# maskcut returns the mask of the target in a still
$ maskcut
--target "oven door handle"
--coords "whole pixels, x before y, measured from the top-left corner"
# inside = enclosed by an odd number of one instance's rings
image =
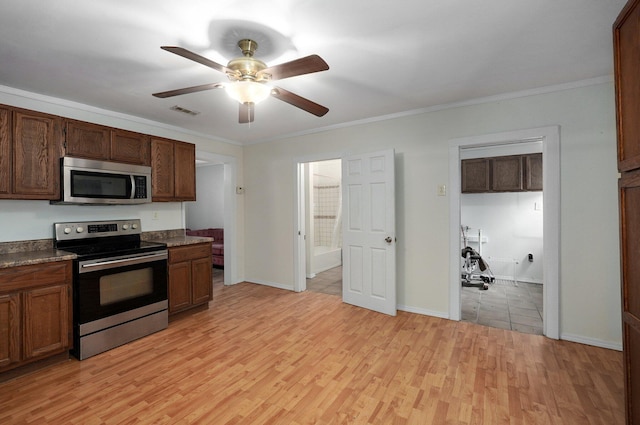
[[[83,273],[131,265],[142,264],[162,260],[166,260],[168,256],[166,251],[161,251],[163,252],[133,257],[122,258],[104,261],[99,260],[97,261],[90,261],[85,264],[81,263],[79,273]]]

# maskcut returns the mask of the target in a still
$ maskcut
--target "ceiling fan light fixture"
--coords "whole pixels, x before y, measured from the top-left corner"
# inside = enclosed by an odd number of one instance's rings
[[[234,83],[226,84],[225,87],[226,91],[229,96],[242,104],[249,103],[256,104],[269,97],[272,88],[263,83],[259,83],[252,81],[239,81]]]

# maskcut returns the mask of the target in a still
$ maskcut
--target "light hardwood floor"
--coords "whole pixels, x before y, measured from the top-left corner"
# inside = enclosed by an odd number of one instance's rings
[[[490,424],[620,424],[624,422],[622,356],[619,352],[505,330],[403,312],[391,317],[344,304],[339,297],[311,292],[297,293],[246,283],[225,288],[217,282],[210,308],[171,322],[168,329],[81,362],[70,361],[0,384],[0,424],[186,424]]]

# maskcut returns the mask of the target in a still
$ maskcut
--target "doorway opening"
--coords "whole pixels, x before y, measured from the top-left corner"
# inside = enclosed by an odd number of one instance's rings
[[[304,163],[305,184],[304,189],[304,198],[306,215],[305,220],[306,235],[305,242],[305,262],[306,290],[314,292],[318,292],[342,297],[342,159],[327,160]]]
[[[223,232],[222,258],[218,262],[223,264],[213,268],[213,282],[228,285],[232,285],[239,282],[238,275],[236,241],[237,223],[236,219],[237,199],[236,191],[237,173],[237,160],[233,157],[206,152],[196,151],[196,202],[183,202],[183,209],[185,228],[190,228],[194,230],[208,228],[221,228]]]
[[[533,334],[543,334],[543,199],[541,167],[542,141],[531,141],[504,145],[463,147],[460,151],[463,172],[462,191],[460,196],[461,240],[461,320],[487,326]],[[492,171],[496,187],[470,187],[483,179],[472,171]]]
[[[544,265],[542,273],[542,334],[555,339],[560,338],[559,272],[560,196],[560,171],[559,126],[547,127],[456,139],[450,141],[449,156],[450,214],[450,319],[461,320],[461,255],[462,245],[461,230],[463,225],[461,210],[462,205],[461,182],[461,160],[466,149],[475,148],[499,148],[512,145],[515,149],[522,148],[526,144],[541,143],[543,160],[543,185],[542,200],[543,246],[542,261]],[[482,245],[482,235],[480,235],[480,245]]]

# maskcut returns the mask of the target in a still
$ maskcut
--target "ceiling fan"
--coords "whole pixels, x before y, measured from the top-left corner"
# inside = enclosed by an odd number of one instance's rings
[[[239,123],[253,123],[255,104],[269,96],[274,97],[319,117],[323,116],[328,112],[328,108],[279,87],[271,86],[268,82],[311,73],[328,70],[328,65],[319,55],[312,55],[281,64],[268,67],[264,62],[253,57],[258,45],[253,39],[242,39],[237,43],[244,56],[233,59],[225,66],[183,48],[172,46],[161,46],[162,49],[209,67],[226,74],[231,83],[212,83],[156,93],[152,95],[159,98],[164,98],[213,89],[224,88],[230,96],[240,103],[239,112]]]

